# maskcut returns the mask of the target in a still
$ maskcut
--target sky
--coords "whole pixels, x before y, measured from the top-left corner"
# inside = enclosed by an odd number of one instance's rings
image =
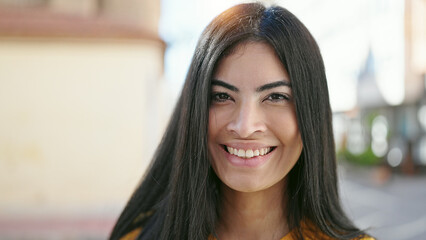
[[[325,65],[330,95],[331,104],[333,111],[345,111],[354,108],[357,102],[357,78],[365,63],[369,51],[373,52],[376,84],[383,97],[389,105],[396,105],[401,103],[404,97],[404,30],[403,26],[404,16],[404,0],[366,0],[350,1],[328,0],[278,0],[264,2],[277,4],[286,8],[294,14],[305,24],[319,44]],[[234,5],[245,1],[237,0],[162,0],[162,15],[160,23],[160,35],[168,45],[165,58],[165,77],[167,82],[179,89],[183,83],[199,36],[208,23],[221,12]]]

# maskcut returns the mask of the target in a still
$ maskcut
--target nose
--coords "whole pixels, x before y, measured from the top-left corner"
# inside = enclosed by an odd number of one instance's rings
[[[241,138],[249,138],[264,132],[266,131],[266,126],[262,118],[261,108],[260,110],[258,105],[256,107],[256,103],[244,102],[246,103],[241,103],[239,107],[237,107],[231,117],[231,121],[227,124],[227,130],[235,134]]]

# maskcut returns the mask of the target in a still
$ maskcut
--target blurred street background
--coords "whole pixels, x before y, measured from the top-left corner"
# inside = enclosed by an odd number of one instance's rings
[[[161,137],[182,86],[197,40],[205,26],[220,12],[242,1],[234,0],[0,0],[0,239],[106,239],[118,215],[143,174]],[[325,63],[331,99],[343,205],[357,224],[379,239],[401,239],[405,240],[426,239],[426,0],[368,0],[350,1],[328,0],[277,0],[261,2],[281,5],[296,15],[309,29],[319,44]]]

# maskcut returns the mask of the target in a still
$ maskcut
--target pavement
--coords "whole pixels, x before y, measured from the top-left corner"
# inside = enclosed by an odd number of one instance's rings
[[[383,169],[372,167],[360,167],[349,165],[339,165],[340,185],[340,190],[342,203],[348,214],[354,221],[357,226],[363,229],[367,229],[368,233],[380,240],[426,240],[426,174],[409,176],[393,171],[388,171],[383,174]]]

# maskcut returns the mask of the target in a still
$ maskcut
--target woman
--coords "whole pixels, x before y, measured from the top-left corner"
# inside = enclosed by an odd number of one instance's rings
[[[368,239],[345,215],[340,205],[337,186],[336,166],[331,113],[324,67],[317,44],[303,24],[291,13],[280,7],[265,7],[258,3],[236,5],[217,17],[207,26],[198,43],[182,93],[162,141],[142,182],[132,196],[112,232],[111,239],[283,239]]]

